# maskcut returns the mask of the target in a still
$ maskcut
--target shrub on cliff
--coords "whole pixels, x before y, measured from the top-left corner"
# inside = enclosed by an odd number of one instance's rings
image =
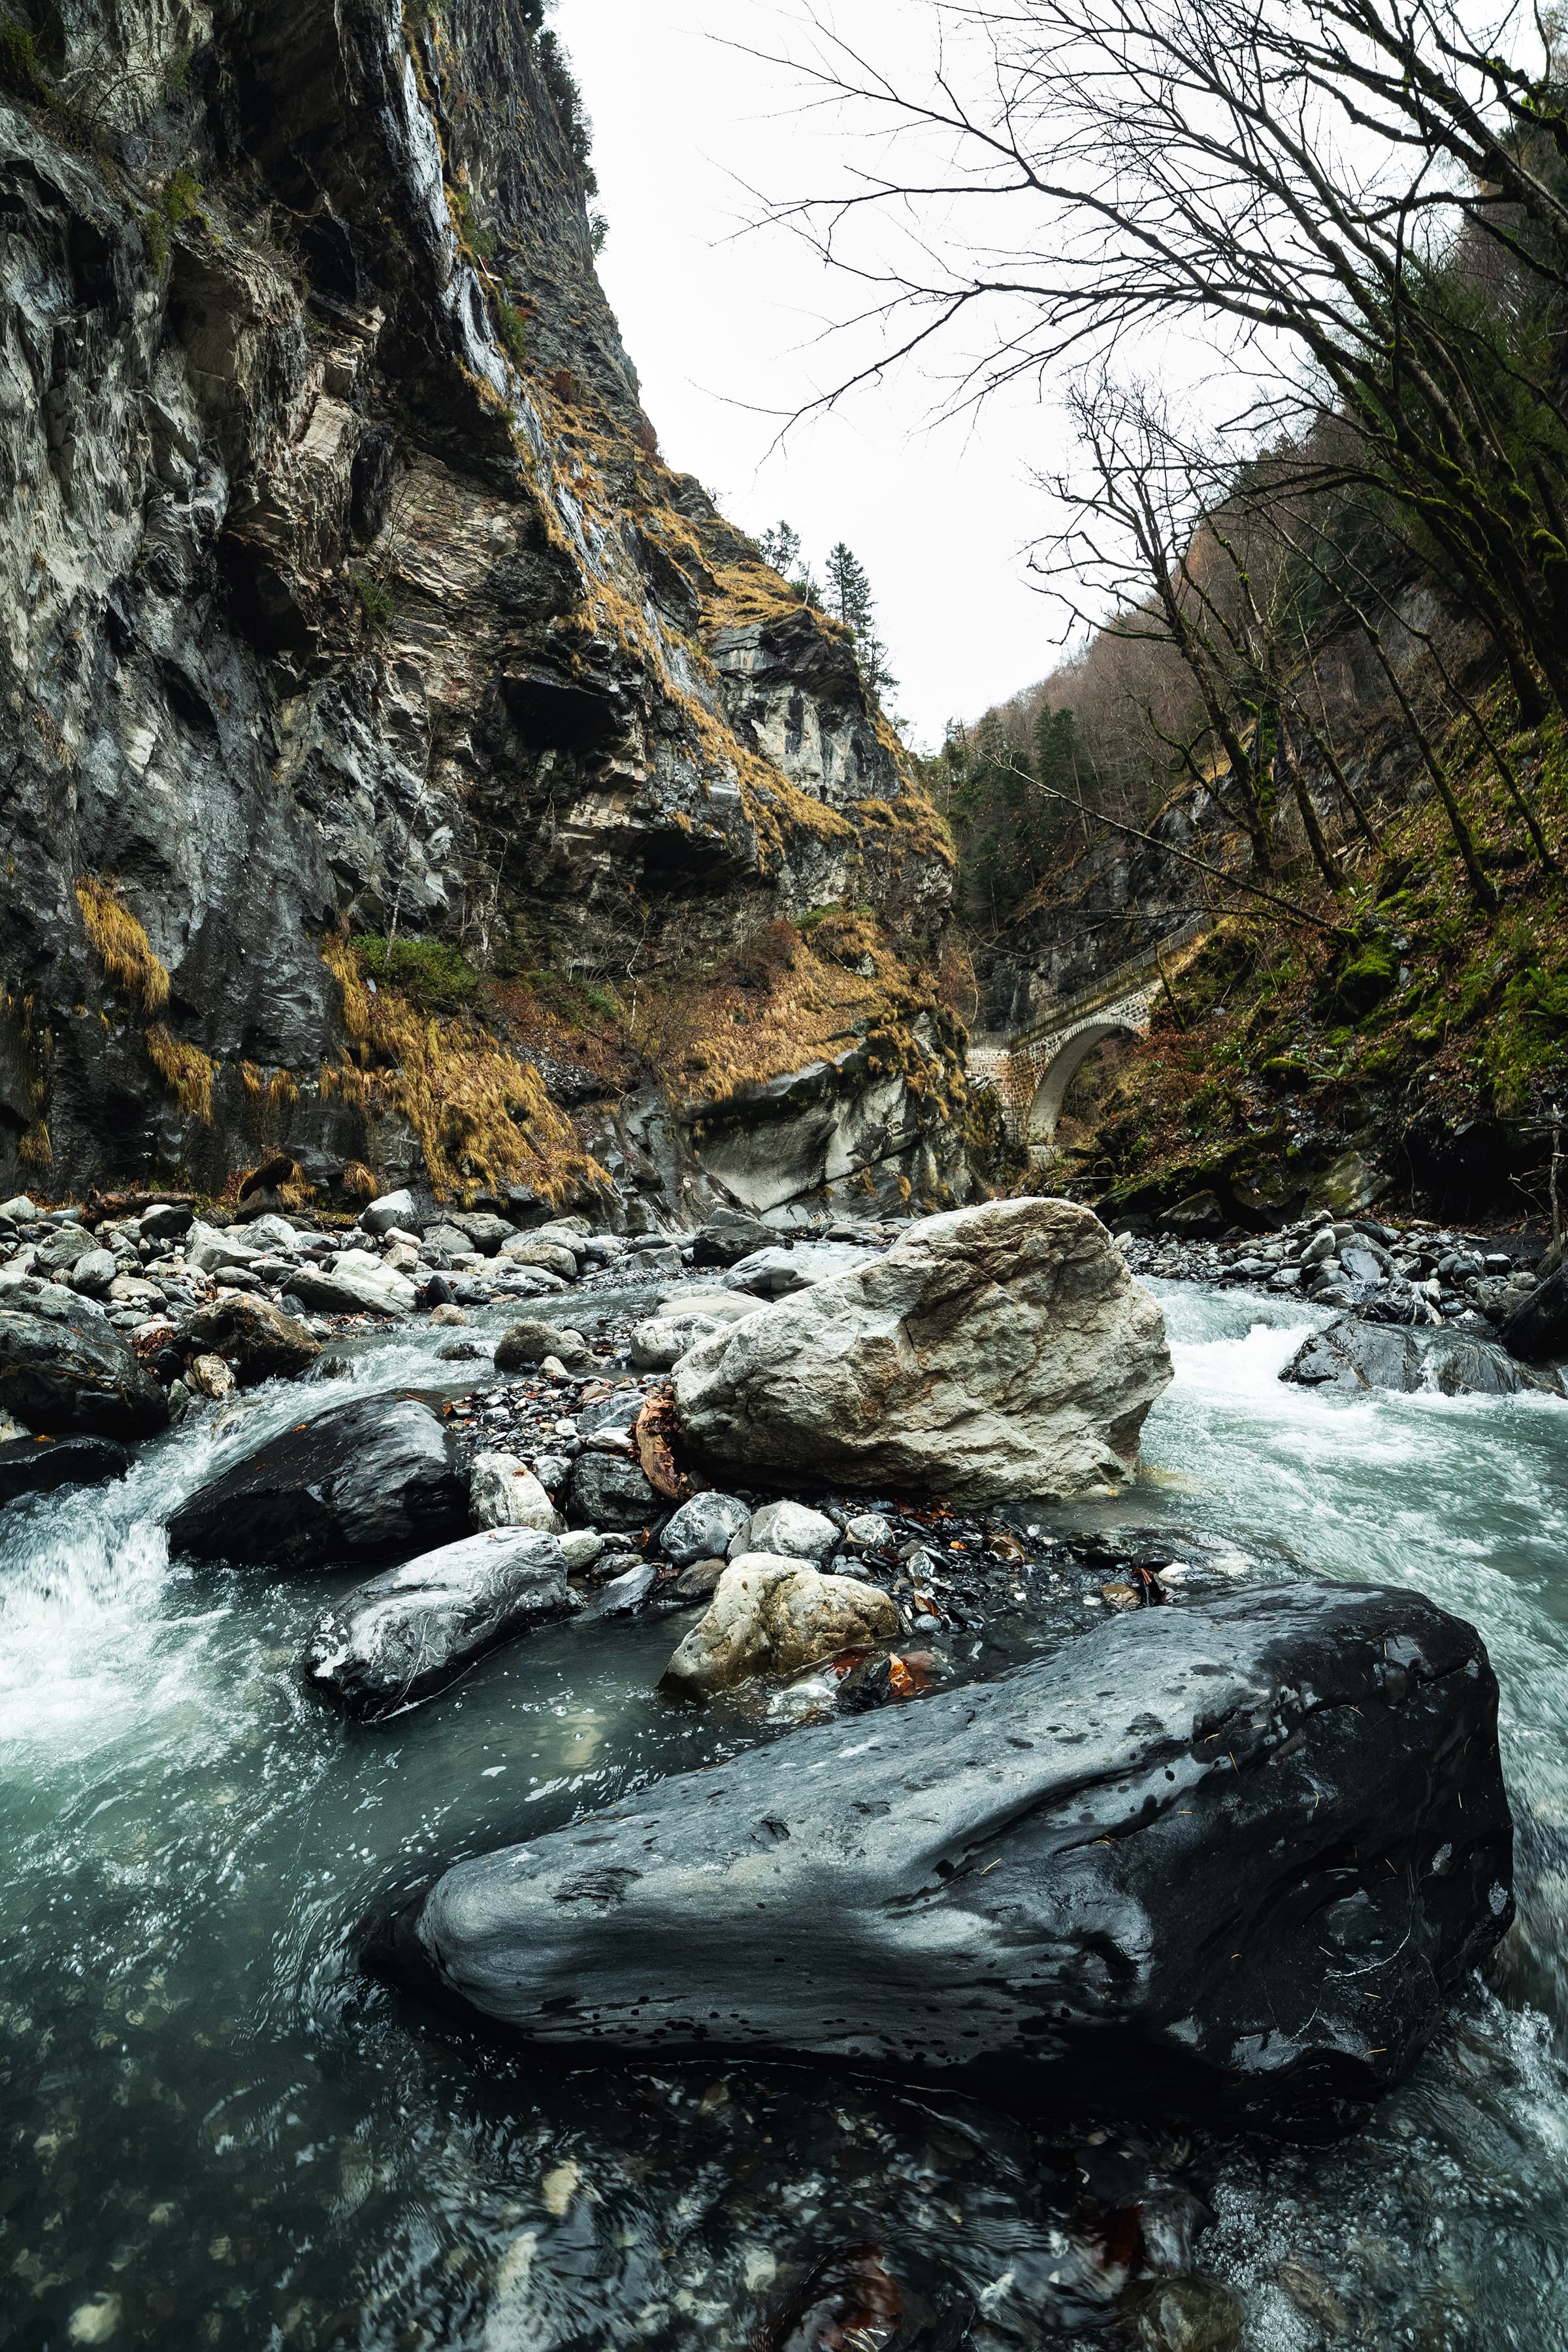
[[[471,1003],[479,991],[479,977],[457,948],[443,940],[429,939],[388,940],[379,935],[357,935],[353,943],[365,974],[380,987],[391,988],[427,1013],[458,1012]]]

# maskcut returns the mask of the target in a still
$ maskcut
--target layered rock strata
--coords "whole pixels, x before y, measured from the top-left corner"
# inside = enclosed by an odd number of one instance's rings
[[[868,909],[889,939],[929,941],[946,908],[950,850],[839,630],[795,601],[693,478],[665,465],[595,271],[575,97],[528,0],[447,0],[439,12],[373,0],[231,0],[185,12],[139,0],[61,13],[22,1],[0,102],[7,301],[0,324],[0,468],[12,520],[0,549],[0,1172],[55,1196],[180,1171],[205,1191],[274,1153],[314,1183],[428,1172],[442,1188],[509,1187],[552,1201],[595,1180],[594,1140],[628,1178],[696,1180],[700,1145],[653,1087],[632,1121],[576,1134],[497,1013],[446,1006],[438,1052],[419,1005],[370,986],[355,937],[445,947],[499,980],[526,965],[616,974],[686,936],[717,944],[834,904]],[[953,1083],[952,1052],[905,986],[894,1026],[916,1095],[849,1070],[856,1150],[928,1193],[953,1173],[922,1105]],[[814,1184],[862,1163],[803,1142],[795,1156]]]

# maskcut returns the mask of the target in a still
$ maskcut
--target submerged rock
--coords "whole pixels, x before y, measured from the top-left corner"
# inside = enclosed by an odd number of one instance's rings
[[[698,1457],[716,1465],[794,1470],[854,1486],[940,1494],[955,1502],[1075,1495],[1118,1484],[1136,1466],[1142,1420],[1172,1376],[1163,1316],[1090,1212],[1067,1201],[1034,1198],[995,1202],[929,1219],[864,1268],[829,1278],[700,1343],[675,1370],[680,1431]]]
[[[23,1440],[0,1444],[0,1506],[26,1494],[50,1492],[70,1485],[98,1485],[124,1476],[132,1460],[125,1446],[106,1438],[80,1435],[53,1439]]]
[[[1342,2134],[1406,2071],[1437,2024],[1446,2000],[1493,1948],[1512,1918],[1512,1833],[1496,1738],[1497,1683],[1474,1630],[1405,1590],[1298,1583],[1121,1619],[992,1685],[959,1687],[848,1727],[834,1723],[657,1785],[605,1813],[447,1870],[382,1941],[383,1958],[464,2011],[574,2059],[777,2057],[865,2067],[1030,2109],[1151,2110],[1318,2139]]]
[[[1497,1343],[1467,1335],[1426,1334],[1343,1316],[1306,1341],[1279,1376],[1288,1382],[1350,1396],[1382,1391],[1410,1393],[1429,1391],[1448,1394],[1513,1394],[1528,1390],[1562,1396],[1565,1392],[1562,1378],[1553,1370],[1527,1369]]]
[[[299,1570],[343,1562],[410,1556],[465,1535],[469,1526],[468,1484],[453,1439],[429,1407],[416,1400],[382,1398],[353,1402],[277,1435],[188,1499],[168,1524],[171,1549],[202,1557]]]
[[[66,1304],[56,1312],[41,1313],[23,1305],[0,1307],[0,1409],[36,1433],[76,1433],[121,1440],[147,1437],[168,1425],[168,1403],[163,1391],[142,1366],[127,1340],[98,1312],[62,1291]]]
[[[700,1697],[759,1675],[784,1678],[847,1649],[859,1647],[899,1632],[899,1612],[889,1594],[853,1578],[824,1574],[795,1559],[753,1550],[732,1560],[718,1580],[711,1606],[674,1653],[663,1680],[671,1689]]]
[[[355,1590],[324,1613],[310,1635],[303,1664],[307,1678],[357,1715],[376,1717],[400,1714],[451,1683],[483,1654],[534,1627],[570,1615],[579,1605],[566,1580],[566,1562],[554,1538],[533,1528],[493,1528],[425,1554]]]

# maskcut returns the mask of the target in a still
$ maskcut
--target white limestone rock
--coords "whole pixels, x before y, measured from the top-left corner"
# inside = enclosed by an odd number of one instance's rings
[[[1173,1376],[1162,1310],[1131,1274],[1107,1231],[1089,1210],[1064,1200],[1034,1198],[991,1202],[926,1220],[869,1265],[826,1280],[700,1342],[675,1369],[676,1401],[683,1440],[710,1466],[805,1472],[855,1487],[931,1494],[966,1503],[1113,1493],[1136,1467],[1142,1421]]]
[[[478,1529],[520,1527],[555,1536],[564,1524],[537,1476],[515,1455],[497,1452],[479,1454],[472,1465],[469,1488],[470,1514]]]
[[[720,1579],[710,1609],[677,1648],[665,1675],[668,1687],[699,1697],[755,1676],[787,1677],[847,1648],[860,1647],[898,1633],[898,1612],[889,1595],[851,1578],[826,1575],[797,1559],[750,1551],[731,1563]]]

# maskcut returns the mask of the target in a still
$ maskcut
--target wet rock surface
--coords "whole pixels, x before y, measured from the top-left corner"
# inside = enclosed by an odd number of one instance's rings
[[[67,1291],[60,1300],[37,1299],[45,1313],[0,1300],[0,1409],[39,1435],[75,1433],[124,1441],[151,1436],[168,1423],[168,1405],[164,1392],[143,1368],[127,1341],[104,1318],[93,1317]]]
[[[128,1448],[109,1439],[82,1435],[52,1440],[0,1442],[0,1506],[25,1495],[52,1492],[63,1486],[102,1484],[124,1476],[133,1459]]]
[[[468,1482],[450,1438],[431,1407],[414,1400],[376,1398],[335,1408],[272,1439],[192,1496],[169,1520],[170,1548],[199,1557],[297,1570],[415,1554],[469,1532]]]
[[[924,1221],[879,1262],[826,1280],[702,1342],[675,1369],[676,1402],[682,1435],[697,1458],[719,1471],[737,1464],[977,1502],[1021,1494],[1068,1496],[1119,1484],[1135,1465],[1142,1422],[1171,1375],[1158,1305],[1133,1281],[1098,1218],[1065,1201],[1029,1199],[994,1203]]]
[[[1568,1357],[1568,1325],[1560,1321],[1558,1276],[1538,1283],[1537,1273],[1546,1244],[1540,1237],[1518,1234],[1489,1236],[1441,1228],[1414,1219],[1398,1223],[1320,1213],[1273,1233],[1208,1240],[1173,1227],[1155,1234],[1123,1232],[1117,1236],[1131,1269],[1145,1276],[1244,1286],[1330,1308],[1371,1324],[1498,1339],[1509,1352],[1531,1362]]]
[[[842,1732],[827,1725],[701,1774],[665,1781],[614,1813],[451,1868],[398,1921],[383,1957],[467,2013],[577,2059],[772,2054],[878,2070],[1025,2105],[1066,2098],[1142,2110],[1177,2106],[1291,2136],[1333,2137],[1350,2128],[1420,2052],[1455,1985],[1492,1948],[1510,1919],[1512,1833],[1496,1748],[1496,1686],[1478,1635],[1416,1595],[1375,1588],[1299,1586],[1258,1590],[1189,1611],[1148,1611],[1006,1677],[882,1715],[847,1770]]]
[[[1279,1376],[1285,1381],[1339,1395],[1352,1396],[1382,1390],[1411,1393],[1426,1391],[1447,1394],[1509,1395],[1527,1391],[1560,1397],[1568,1393],[1560,1373],[1522,1364],[1501,1346],[1464,1332],[1452,1336],[1365,1324],[1344,1316],[1307,1340]]]
[[[353,1591],[322,1614],[307,1644],[303,1669],[308,1681],[357,1716],[380,1718],[402,1713],[454,1681],[488,1650],[570,1614],[580,1605],[567,1582],[565,1559],[552,1536],[533,1529],[494,1528],[421,1555]]]

